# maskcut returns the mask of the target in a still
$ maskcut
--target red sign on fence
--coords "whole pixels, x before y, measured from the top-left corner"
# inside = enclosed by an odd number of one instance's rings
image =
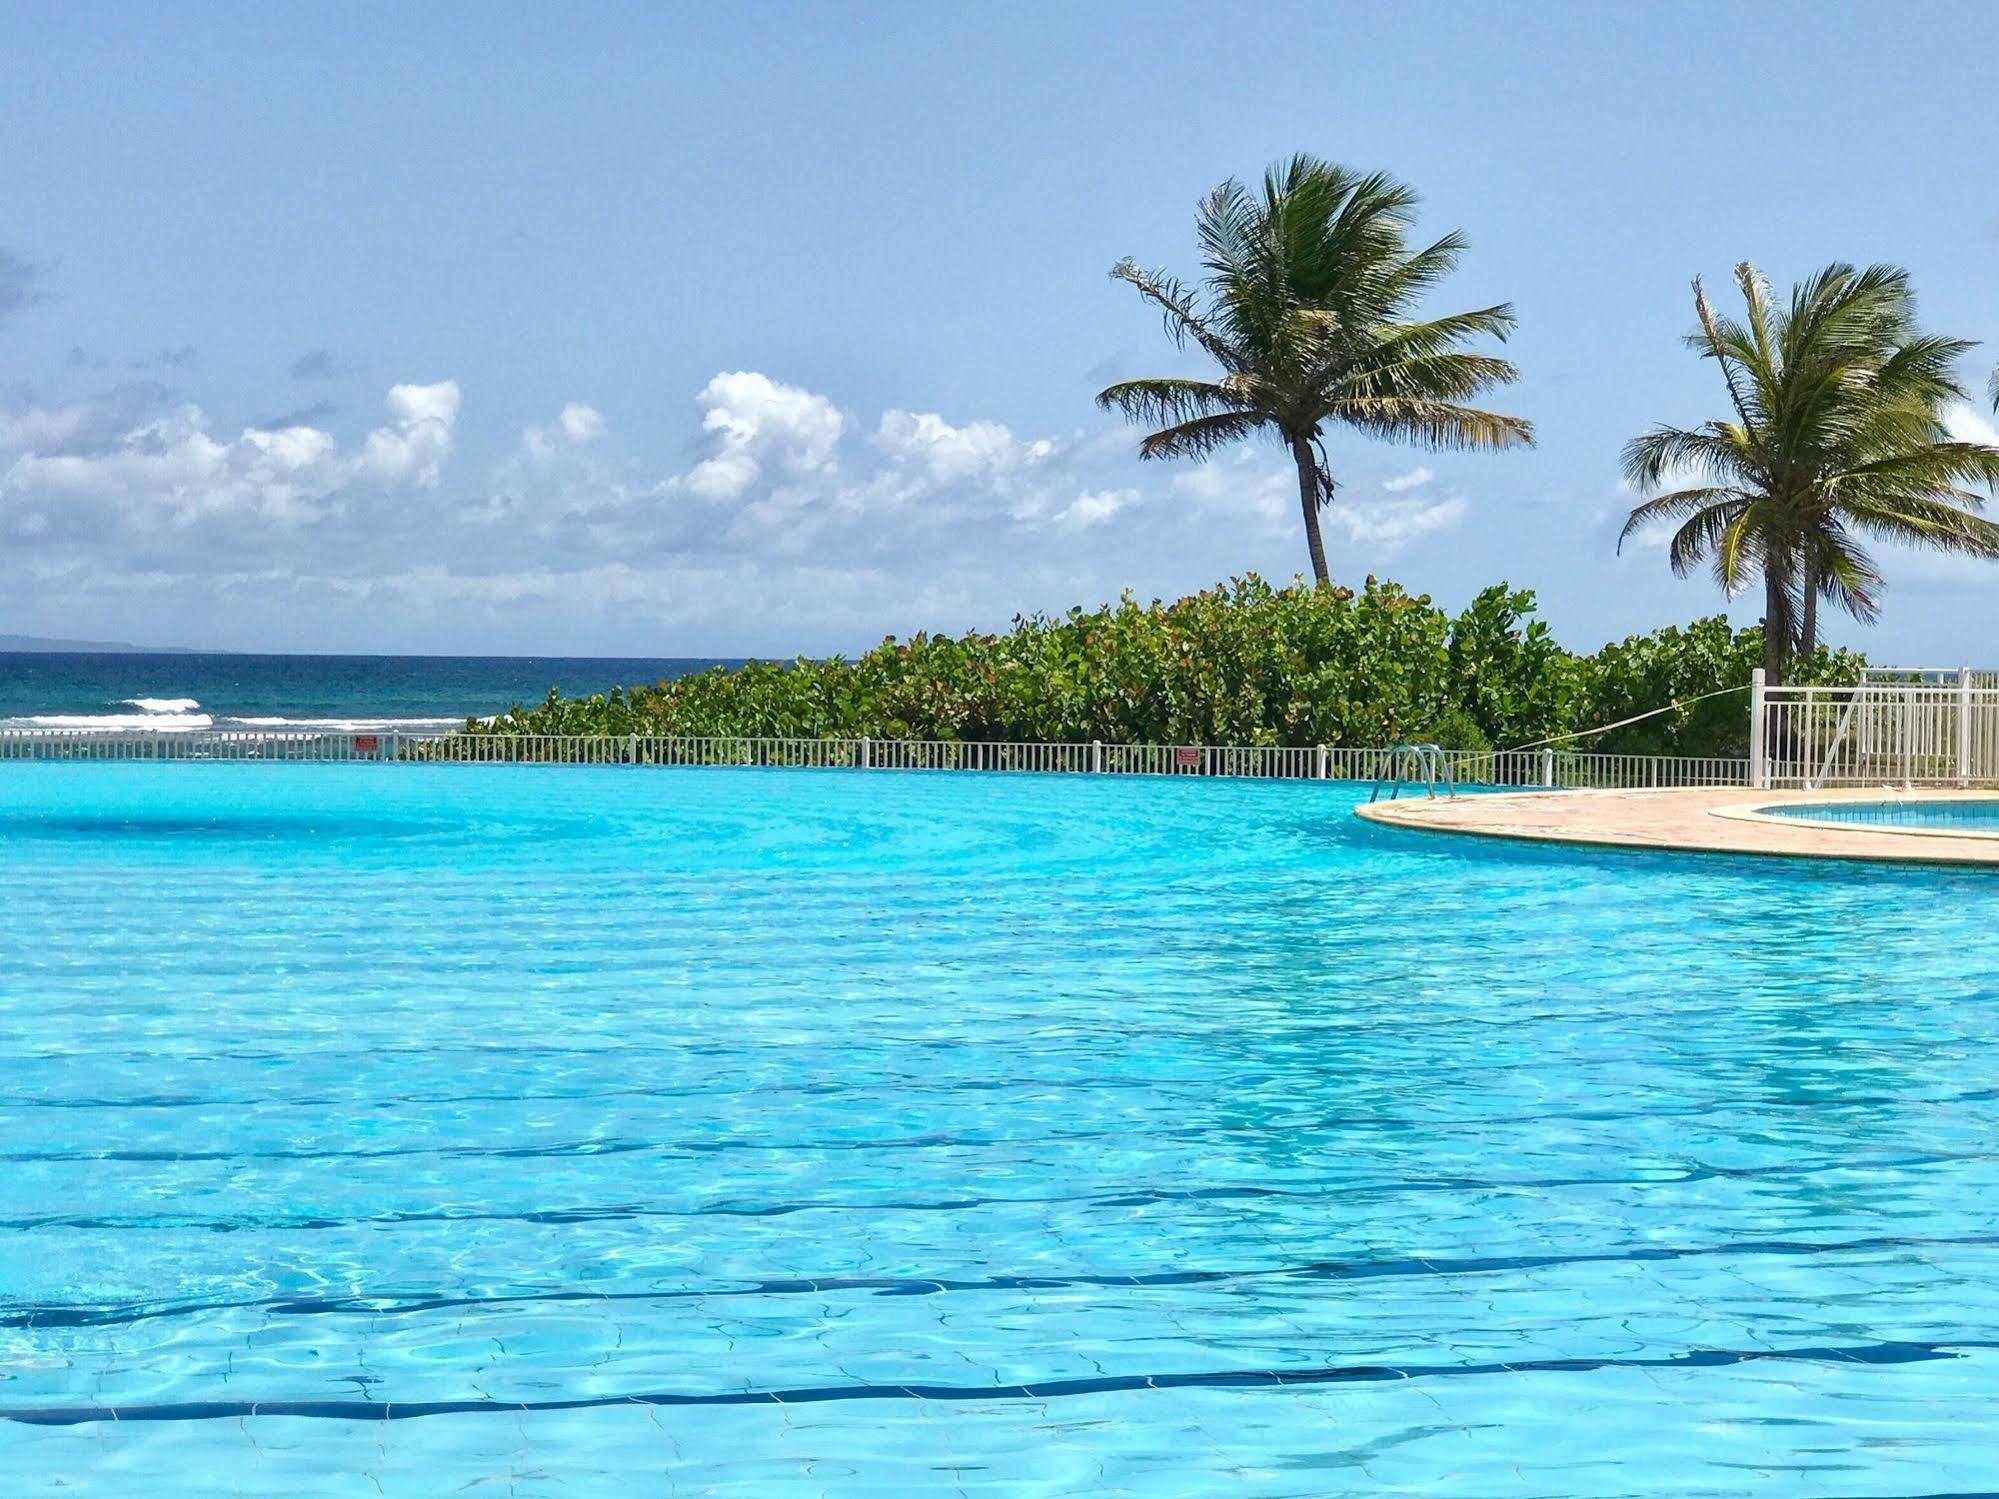
[[[1201,751],[1197,748],[1176,748],[1175,753],[1175,763],[1177,768],[1184,769],[1197,769],[1201,761]]]
[[[377,753],[380,747],[379,735],[354,735],[353,740],[353,748],[356,753]]]

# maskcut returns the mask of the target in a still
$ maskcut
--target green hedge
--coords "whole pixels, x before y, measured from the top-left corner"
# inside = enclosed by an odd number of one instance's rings
[[[859,657],[720,667],[671,681],[516,709],[467,732],[699,736],[1371,746],[1418,738],[1461,748],[1505,748],[1626,717],[1725,687],[1745,686],[1760,657],[1760,630],[1734,630],[1720,617],[1628,639],[1585,657],[1566,652],[1534,614],[1533,595],[1501,585],[1484,590],[1455,618],[1393,583],[1369,579],[1362,589],[1276,588],[1253,576],[1167,604],[1124,599],[1107,608],[1017,619],[1008,633],[890,639]],[[1738,693],[1579,743],[1577,749],[1703,755],[1745,753],[1747,701]],[[1824,651],[1793,669],[1796,681],[1853,681],[1862,657]]]

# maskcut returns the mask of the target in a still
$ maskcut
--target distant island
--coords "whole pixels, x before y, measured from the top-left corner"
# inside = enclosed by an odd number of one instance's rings
[[[195,648],[176,646],[150,646],[119,642],[59,639],[7,634],[0,634],[0,653],[88,653],[111,654],[207,654]]]

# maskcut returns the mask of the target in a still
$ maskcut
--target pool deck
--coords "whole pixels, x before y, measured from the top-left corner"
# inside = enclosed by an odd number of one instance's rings
[[[1420,796],[1360,805],[1359,815],[1380,824],[1425,831],[1527,841],[1746,855],[1999,866],[1999,832],[1850,825],[1758,814],[1764,809],[1796,803],[1991,800],[1994,793],[1933,790],[1898,792],[1854,786],[1835,791],[1757,790],[1736,787],[1674,790],[1568,791],[1483,794],[1433,800]]]

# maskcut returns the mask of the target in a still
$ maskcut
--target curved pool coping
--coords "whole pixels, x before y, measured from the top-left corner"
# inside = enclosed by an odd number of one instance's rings
[[[1755,808],[1731,807],[1711,809],[1710,816],[1794,825],[1802,821],[1809,826],[1871,836],[1887,833],[1901,836],[1992,841],[1999,841],[1999,826],[1986,830],[1840,820],[1832,817],[1805,819],[1786,817],[1772,809],[1792,802],[1772,802],[1765,796]],[[1999,805],[1999,795],[1991,792],[1966,792],[1902,791],[1856,796],[1850,788],[1810,800],[1830,808],[1842,806],[1885,806],[1944,802],[1981,802]]]
[[[1372,823],[1422,831],[1518,841],[1644,850],[1885,863],[1999,867],[1999,832],[1897,827],[1784,817],[1769,810],[1781,805],[1880,803],[1883,794],[1850,787],[1835,791],[1760,791],[1740,786],[1675,790],[1533,791],[1438,799],[1412,798],[1361,805],[1357,814]],[[1993,800],[1991,792],[1939,790],[1896,794],[1897,800]]]

